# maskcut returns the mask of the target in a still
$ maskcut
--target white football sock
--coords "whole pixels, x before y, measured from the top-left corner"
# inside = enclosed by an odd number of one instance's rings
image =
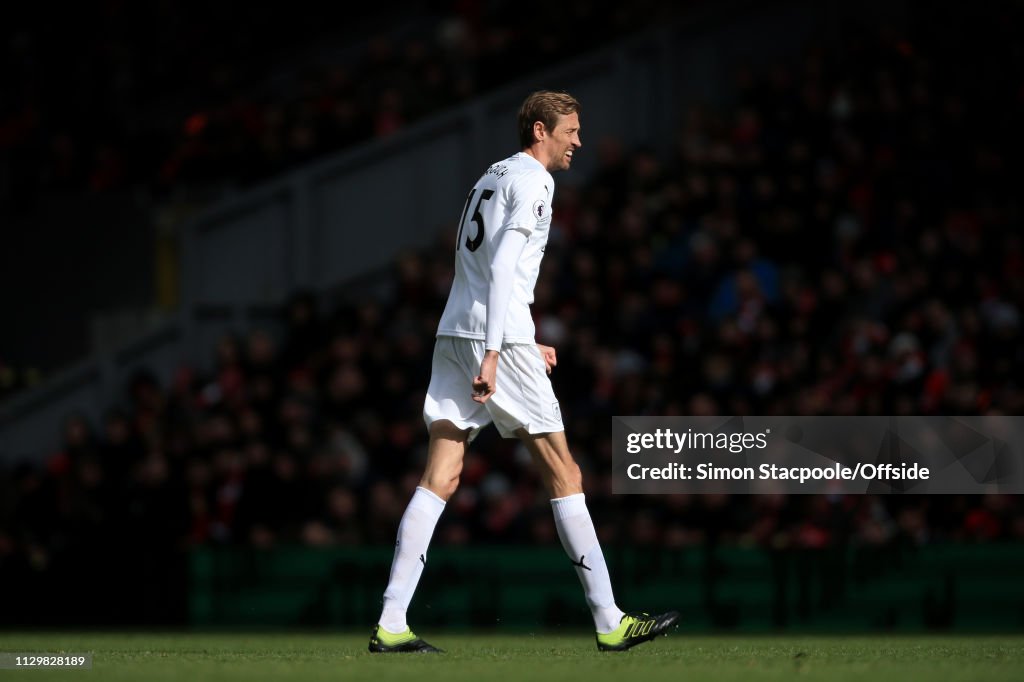
[[[388,585],[384,595],[383,610],[378,623],[386,630],[396,634],[407,630],[406,612],[425,566],[427,549],[438,520],[445,507],[445,501],[432,492],[418,486],[404,513],[399,526],[395,552]]]
[[[563,546],[570,557],[584,588],[587,601],[591,609],[597,632],[604,634],[616,630],[624,614],[615,603],[609,575],[592,520],[585,503],[585,496],[581,493],[551,500],[557,531]]]

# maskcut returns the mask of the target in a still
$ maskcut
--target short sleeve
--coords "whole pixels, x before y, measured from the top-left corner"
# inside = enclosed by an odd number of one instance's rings
[[[550,222],[551,218],[550,200],[553,188],[553,182],[547,173],[527,173],[514,178],[509,186],[508,213],[502,229],[516,229],[530,233],[539,225]]]

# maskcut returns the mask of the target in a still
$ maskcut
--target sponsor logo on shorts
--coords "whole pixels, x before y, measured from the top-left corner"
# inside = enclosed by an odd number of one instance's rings
[[[562,417],[561,416],[559,403],[555,402],[552,406],[554,416],[557,420],[561,421]]]

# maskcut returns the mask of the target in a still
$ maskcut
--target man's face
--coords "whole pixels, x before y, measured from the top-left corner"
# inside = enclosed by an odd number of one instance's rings
[[[566,170],[570,167],[574,151],[582,147],[579,135],[580,126],[578,113],[572,113],[567,115],[560,115],[553,129],[545,140],[545,150],[548,156],[547,171]]]

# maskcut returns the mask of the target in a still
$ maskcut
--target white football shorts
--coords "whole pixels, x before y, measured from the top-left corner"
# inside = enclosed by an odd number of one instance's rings
[[[503,344],[497,366],[495,392],[484,405],[472,400],[472,381],[478,375],[485,350],[485,341],[440,335],[435,341],[431,377],[424,405],[424,419],[428,428],[436,420],[447,419],[461,429],[472,429],[471,440],[492,420],[503,438],[515,438],[517,429],[524,429],[531,434],[559,432],[564,430],[559,407],[539,349],[535,344]]]

